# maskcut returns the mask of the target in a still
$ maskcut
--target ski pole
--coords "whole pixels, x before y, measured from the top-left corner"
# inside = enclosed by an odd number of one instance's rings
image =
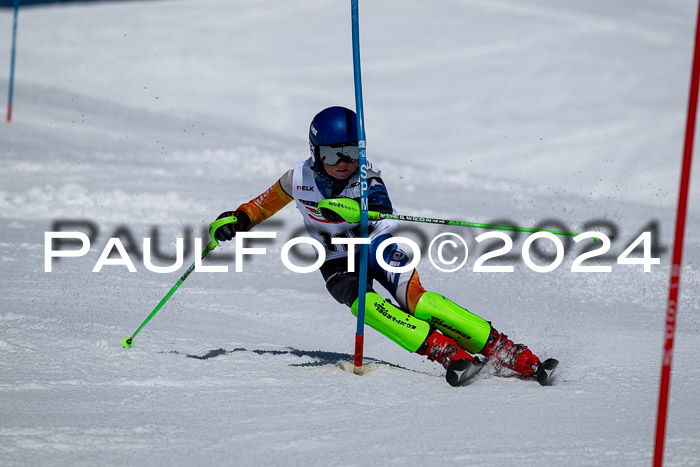
[[[388,214],[370,211],[368,216],[371,220],[394,219],[404,221],[426,223],[454,226],[476,228],[484,228],[482,229],[524,232],[547,232],[558,235],[575,236],[580,233],[552,230],[521,227],[493,224],[472,222],[440,219],[425,217],[411,216]]]
[[[124,337],[122,343],[125,348],[130,348],[134,339],[138,334],[148,323],[165,304],[180,286],[195,269],[195,261],[187,270],[177,282],[163,298],[149,315],[133,334],[131,337]],[[216,240],[215,233],[218,228],[227,224],[235,223],[238,221],[234,215],[226,218],[219,219],[211,223],[209,228],[210,242],[203,251],[201,255],[201,259],[205,258],[209,252],[219,246],[219,242]]]
[[[442,219],[419,216],[409,216],[398,214],[392,214],[382,213],[375,211],[368,211],[368,220],[396,219],[395,220],[433,224],[486,229],[523,232],[547,232],[558,235],[575,236],[580,233],[552,230],[492,224]],[[319,212],[323,209],[328,209],[339,215],[346,221],[352,223],[357,223],[360,219],[360,209],[359,204],[356,200],[348,198],[322,199],[318,204]]]

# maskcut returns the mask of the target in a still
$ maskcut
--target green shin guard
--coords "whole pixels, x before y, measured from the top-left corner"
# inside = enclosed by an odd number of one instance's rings
[[[365,322],[371,327],[410,352],[416,352],[426,339],[430,331],[430,325],[425,321],[419,319],[397,308],[377,294],[369,291],[366,295],[365,314]],[[351,306],[352,313],[357,317],[359,298]]]
[[[479,317],[442,296],[432,292],[425,292],[417,303],[415,311],[415,317],[430,323],[446,335],[456,340],[462,348],[473,354],[479,353],[487,342],[491,329],[490,323]]]

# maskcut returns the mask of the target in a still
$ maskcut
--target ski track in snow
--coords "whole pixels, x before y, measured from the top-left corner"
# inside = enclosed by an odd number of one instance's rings
[[[210,0],[49,6],[21,10],[14,121],[0,128],[0,465],[18,465],[508,465],[635,466],[651,463],[671,247],[694,13],[692,2],[587,2],[448,0],[437,2],[368,2],[362,6],[363,78],[370,159],[382,169],[396,209],[403,214],[489,222],[503,218],[523,226],[554,218],[580,232],[588,222],[606,220],[620,228],[611,252],[615,258],[651,220],[657,220],[665,253],[651,272],[612,262],[613,273],[570,273],[571,262],[582,250],[570,242],[563,264],[554,272],[539,275],[515,260],[515,273],[475,273],[470,270],[483,250],[473,239],[482,231],[455,230],[470,244],[468,267],[451,275],[434,270],[424,255],[419,266],[422,283],[492,321],[495,327],[543,356],[561,360],[554,386],[544,388],[488,366],[467,388],[449,388],[442,367],[405,351],[367,327],[364,351],[370,370],[360,378],[349,372],[356,323],[349,311],[329,297],[319,274],[292,274],[279,259],[281,244],[302,226],[298,214],[289,206],[259,230],[277,231],[266,256],[246,260],[243,273],[233,273],[233,245],[225,245],[206,260],[230,266],[228,274],[194,273],[139,335],[130,351],[121,348],[121,339],[133,332],[181,275],[147,272],[140,255],[132,256],[137,274],[115,265],[91,272],[110,235],[126,227],[141,252],[141,237],[158,235],[158,250],[174,257],[175,236],[204,236],[203,227],[220,213],[259,194],[308,153],[306,134],[310,117],[325,105],[353,105],[348,9],[315,0],[290,3]],[[699,176],[692,179],[667,435],[666,465],[695,466],[700,458],[700,373],[696,362],[700,352],[700,243],[697,238]],[[44,234],[59,220],[89,220],[98,230],[86,257],[54,259],[51,273],[44,273]],[[418,225],[406,234],[432,237],[443,229]],[[11,11],[0,10],[0,25],[10,25]],[[9,56],[9,44],[1,41],[0,62]],[[189,250],[183,271],[197,253]]]

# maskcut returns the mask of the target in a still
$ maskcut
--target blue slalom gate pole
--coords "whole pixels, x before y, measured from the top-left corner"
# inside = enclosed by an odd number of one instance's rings
[[[368,238],[368,208],[366,146],[365,136],[361,76],[360,57],[358,0],[351,0],[352,32],[353,60],[355,94],[358,138],[361,197],[361,220],[360,225],[362,238]],[[354,371],[357,375],[361,373],[363,354],[363,348],[366,292],[367,285],[369,246],[363,243],[360,253],[359,292],[358,302],[357,325],[354,360]]]
[[[12,36],[11,61],[10,70],[9,91],[7,113],[6,119],[7,123],[11,123],[12,113],[13,94],[14,80],[14,75],[16,51],[16,42],[17,28],[19,4],[19,0],[15,0],[14,5],[13,25]]]

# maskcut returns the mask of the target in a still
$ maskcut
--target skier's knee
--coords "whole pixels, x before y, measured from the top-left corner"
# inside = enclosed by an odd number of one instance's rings
[[[358,277],[353,274],[339,272],[330,276],[326,281],[326,288],[333,298],[340,303],[350,307],[358,297],[359,283]]]

